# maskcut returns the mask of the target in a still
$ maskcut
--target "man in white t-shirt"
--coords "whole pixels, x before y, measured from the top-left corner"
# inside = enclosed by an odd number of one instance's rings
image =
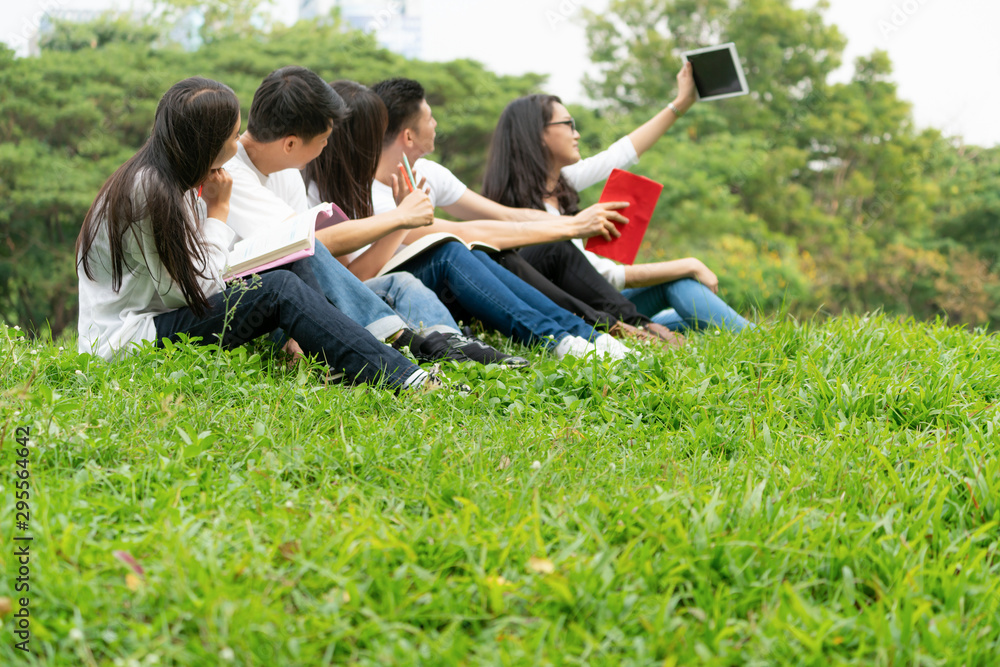
[[[673,344],[677,337],[639,312],[633,304],[602,276],[579,250],[564,241],[586,238],[601,233],[606,239],[620,235],[613,223],[627,221],[619,212],[626,204],[613,202],[596,204],[574,216],[560,216],[534,209],[515,209],[498,204],[470,190],[446,168],[423,157],[433,151],[437,124],[419,83],[410,79],[396,78],[375,84],[372,88],[386,104],[389,120],[378,173],[372,187],[375,213],[390,210],[395,206],[389,181],[396,164],[405,156],[414,164],[417,180],[422,182],[433,204],[466,221],[458,223],[436,220],[432,226],[410,231],[407,242],[431,231],[449,231],[468,241],[484,241],[503,251],[492,257],[495,261],[541,292],[553,302],[595,326],[605,328],[618,337],[657,338]],[[549,274],[528,262],[515,250],[527,246],[545,248],[556,254],[549,263],[577,283],[586,282],[588,300],[572,293]]]
[[[323,150],[334,124],[346,116],[346,105],[336,92],[315,73],[300,67],[286,67],[270,74],[255,92],[246,132],[240,137],[237,155],[225,165],[233,180],[229,225],[243,238],[271,229],[282,221],[309,208],[305,186],[299,171]],[[458,325],[433,293],[409,273],[394,275],[384,291],[392,295],[395,311],[332,256],[323,243],[316,242],[314,255],[306,260],[327,299],[378,339],[389,341],[398,349],[407,346],[419,361],[450,359],[458,361],[479,361],[457,350],[450,337],[461,337]]]

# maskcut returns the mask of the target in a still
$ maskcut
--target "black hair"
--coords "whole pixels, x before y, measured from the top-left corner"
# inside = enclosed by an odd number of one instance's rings
[[[309,69],[298,66],[288,66],[271,72],[263,81],[254,94],[248,121],[247,130],[255,140],[266,143],[294,135],[306,143],[344,120],[347,113],[346,106],[338,94],[321,78]]]
[[[483,196],[509,207],[545,210],[544,200],[553,195],[557,197],[561,213],[571,215],[579,213],[579,195],[561,174],[553,191],[546,189],[553,156],[543,141],[544,129],[553,117],[554,104],[562,102],[557,96],[537,94],[520,98],[510,103],[502,113],[492,139],[484,175]]]
[[[198,278],[208,278],[208,259],[199,225],[193,224],[197,208],[193,188],[209,176],[212,166],[233,134],[240,112],[237,96],[227,85],[195,76],[175,84],[163,95],[157,107],[150,136],[140,150],[114,173],[102,187],[85,217],[76,245],[77,261],[89,279],[94,280],[89,256],[98,233],[105,225],[111,264],[112,289],[117,292],[121,287],[124,270],[134,271],[137,267],[128,265],[125,244],[126,234],[131,234],[141,249],[144,235],[136,223],[149,218],[155,250],[160,262],[180,288],[187,304],[199,316],[207,307],[207,300]]]
[[[372,187],[381,155],[382,144],[388,119],[388,113],[382,99],[370,89],[354,81],[336,81],[330,85],[342,96],[350,111],[349,119],[335,129],[322,153],[306,166],[305,179],[307,183],[316,182],[321,201],[336,203],[352,220],[373,216]]]
[[[393,78],[376,83],[370,88],[383,100],[388,112],[388,123],[385,134],[384,146],[390,145],[404,128],[411,127],[415,119],[419,115],[421,103],[426,99],[425,90],[420,83],[411,79],[401,78]]]

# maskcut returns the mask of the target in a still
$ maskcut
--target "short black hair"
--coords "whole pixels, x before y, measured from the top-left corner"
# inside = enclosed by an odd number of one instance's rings
[[[295,136],[304,141],[308,141],[340,123],[347,117],[347,106],[339,95],[320,77],[309,69],[298,66],[288,66],[271,72],[263,81],[255,92],[251,106],[247,129],[254,139],[265,143],[278,140],[288,136]]]
[[[371,89],[383,99],[388,111],[388,124],[385,137],[385,145],[391,144],[403,129],[407,125],[418,115],[420,107],[426,96],[425,91],[421,84],[411,79],[403,78],[392,78],[373,85]]]

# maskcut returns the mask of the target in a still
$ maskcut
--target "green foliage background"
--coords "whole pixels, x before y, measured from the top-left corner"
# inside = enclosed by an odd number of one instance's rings
[[[967,146],[936,131],[914,129],[909,104],[897,97],[888,56],[879,51],[857,61],[849,83],[828,84],[829,74],[840,66],[845,38],[823,20],[822,10],[793,9],[787,0],[614,0],[604,15],[586,14],[591,58],[602,70],[588,85],[594,106],[576,109],[587,153],[597,152],[660,109],[673,95],[680,50],[718,41],[737,41],[754,92],[751,96],[696,106],[635,168],[666,185],[641,261],[697,255],[719,274],[726,297],[740,308],[805,315],[876,309],[924,318],[945,316],[952,322],[986,326],[997,316],[1000,197],[995,186],[1000,150]],[[498,76],[472,60],[432,63],[409,60],[378,47],[371,37],[348,29],[334,16],[289,27],[267,24],[257,0],[213,3],[197,30],[181,31],[192,0],[162,0],[146,25],[111,15],[91,24],[56,23],[43,40],[40,57],[18,58],[0,46],[0,299],[0,317],[11,324],[58,333],[75,322],[76,291],[72,246],[82,219],[102,182],[145,141],[158,97],[176,80],[199,73],[233,86],[247,110],[257,83],[272,69],[289,64],[307,65],[328,79],[347,78],[370,83],[389,76],[411,76],[424,82],[440,124],[437,158],[470,184],[479,184],[490,135],[502,107],[516,96],[544,89],[543,75]],[[595,200],[600,188],[591,188],[584,199]]]

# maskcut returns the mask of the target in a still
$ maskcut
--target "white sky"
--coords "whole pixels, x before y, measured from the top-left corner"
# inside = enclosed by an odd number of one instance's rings
[[[844,71],[836,76],[840,80],[848,78],[854,59],[877,48],[889,51],[900,96],[914,104],[914,115],[919,127],[936,127],[951,135],[962,135],[967,142],[989,146],[1000,144],[1000,126],[996,112],[1000,105],[1000,42],[995,35],[1000,22],[1000,3],[996,0],[831,0],[826,22],[837,24],[848,39]],[[606,0],[421,0],[425,60],[447,60],[463,57],[479,60],[495,71],[514,74],[530,71],[550,74],[548,90],[571,101],[584,101],[579,81],[589,66],[578,12],[582,5],[598,11],[608,6]],[[79,9],[131,6],[129,0],[29,0],[13,6],[13,0],[5,0],[0,20],[0,39],[15,46],[30,33],[42,12],[52,8]],[[298,0],[275,0],[281,16],[294,16]],[[376,9],[392,8],[394,0],[371,0]],[[814,0],[792,0],[797,7],[814,6]]]

